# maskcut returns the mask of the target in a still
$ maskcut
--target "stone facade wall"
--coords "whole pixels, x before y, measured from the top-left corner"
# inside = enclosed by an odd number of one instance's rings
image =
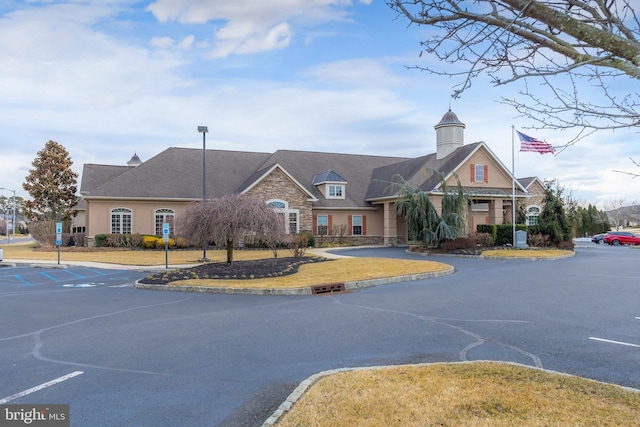
[[[249,191],[247,193],[262,200],[280,199],[289,203],[289,209],[299,209],[299,215],[298,219],[300,232],[311,232],[313,220],[312,217],[312,203],[307,200],[308,195],[299,188],[296,183],[289,178],[284,172],[276,168],[272,172],[259,183]]]

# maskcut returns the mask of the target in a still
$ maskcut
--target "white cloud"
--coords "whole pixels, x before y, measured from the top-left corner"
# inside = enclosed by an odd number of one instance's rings
[[[401,77],[390,69],[388,61],[397,65],[397,60],[390,61],[383,58],[356,58],[352,59],[338,61],[327,63],[321,63],[307,69],[304,74],[308,76],[313,77],[323,82],[340,84],[361,86],[361,85],[386,87],[405,83],[409,79]]]
[[[159,48],[163,48],[165,49],[171,47],[175,45],[175,41],[172,38],[168,37],[153,37],[149,42],[151,46]]]
[[[216,26],[214,32],[214,49],[210,56],[217,58],[222,58],[232,54],[251,54],[259,52],[281,49],[289,45],[293,36],[292,21],[304,25],[316,25],[327,22],[345,20],[347,15],[343,6],[349,6],[353,3],[348,0],[325,0],[321,1],[307,0],[245,0],[223,1],[191,0],[157,0],[146,8],[161,22],[166,23],[175,21],[184,24],[203,24],[212,23]],[[370,4],[369,0],[360,3]]]

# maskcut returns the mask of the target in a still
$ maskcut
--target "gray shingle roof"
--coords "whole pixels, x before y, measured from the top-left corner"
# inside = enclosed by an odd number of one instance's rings
[[[440,176],[433,171],[439,171],[447,177],[483,143],[474,143],[462,146],[443,159],[436,159],[436,153],[416,158],[391,157],[287,150],[279,150],[273,153],[210,150],[206,150],[207,195],[211,198],[247,190],[274,165],[279,165],[317,199],[313,204],[315,208],[342,208],[371,206],[369,201],[392,196],[396,191],[390,184],[398,181],[399,175],[413,186],[432,192],[440,183]],[[137,166],[115,166],[88,164],[84,166],[80,192],[87,198],[133,198],[198,200],[202,198],[202,149],[173,148],[166,150]],[[315,184],[325,181],[346,182],[345,199],[326,199]]]

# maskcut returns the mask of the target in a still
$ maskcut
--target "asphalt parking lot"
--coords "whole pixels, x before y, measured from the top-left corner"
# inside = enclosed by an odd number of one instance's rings
[[[439,361],[488,360],[513,361],[640,389],[640,249],[583,243],[578,244],[576,257],[552,261],[486,260],[450,257],[432,258],[455,266],[455,275],[370,288],[355,292],[325,296],[251,296],[158,292],[133,289],[127,285],[146,274],[133,271],[80,268],[61,269],[0,268],[0,403],[69,403],[71,425],[134,426],[253,426],[260,425],[300,382],[316,372],[335,368]],[[400,248],[348,250],[353,256],[413,257]]]

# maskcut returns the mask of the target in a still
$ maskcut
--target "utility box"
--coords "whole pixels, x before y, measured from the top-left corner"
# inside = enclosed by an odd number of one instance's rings
[[[515,247],[518,248],[528,248],[527,239],[527,232],[523,230],[519,230],[517,231],[516,232],[516,238]]]

